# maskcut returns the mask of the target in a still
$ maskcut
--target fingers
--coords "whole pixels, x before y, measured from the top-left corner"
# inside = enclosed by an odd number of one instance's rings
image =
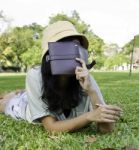
[[[85,64],[84,60],[80,59],[81,58],[76,58],[76,60],[80,62],[83,68],[86,68],[86,64]]]
[[[88,74],[89,73],[87,69],[85,68],[84,68],[77,66],[75,70],[75,74],[83,73],[87,73]]]
[[[108,119],[103,119],[102,122],[109,123],[115,123],[117,121]]]
[[[82,67],[77,66],[75,70],[76,78],[77,80],[82,81],[86,78],[87,78],[87,77],[89,73],[87,67],[86,69],[86,65],[84,61],[85,60],[79,59],[81,58],[76,58],[76,60],[80,62],[82,66]]]
[[[121,111],[122,109],[117,106],[109,105],[105,105],[97,104],[97,106],[100,106],[96,109],[97,111],[98,113],[99,111],[98,116],[100,115],[100,119],[97,121],[102,122],[116,122],[118,119],[119,121],[119,119],[121,115]]]
[[[121,111],[123,110],[120,108],[120,107],[112,105],[106,105],[106,108],[110,110]]]
[[[88,70],[85,68],[85,69],[81,67],[79,67],[77,66],[75,70],[76,78],[78,80],[82,80],[82,79],[87,77],[89,74]]]
[[[103,118],[116,121],[117,119],[118,121],[119,117],[115,115],[107,114],[103,114]]]
[[[119,117],[121,114],[119,111],[107,110],[106,108],[105,113],[108,114],[114,115]]]
[[[108,105],[96,104],[96,106],[105,108],[109,110],[119,111],[122,112],[123,111],[120,107],[112,105]]]
[[[119,116],[113,114],[109,114],[102,112],[101,114],[101,118],[97,121],[102,122],[112,122],[110,123],[115,122],[118,120],[119,120]]]
[[[75,70],[75,73],[78,73],[83,71],[84,69],[84,68],[77,66]]]
[[[88,72],[86,71],[82,71],[84,72],[78,72],[76,75],[80,77],[84,77],[88,76]]]

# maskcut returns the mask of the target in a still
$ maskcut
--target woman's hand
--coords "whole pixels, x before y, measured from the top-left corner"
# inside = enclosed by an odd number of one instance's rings
[[[90,112],[88,112],[87,119],[90,121],[92,121],[100,123],[104,122],[107,123],[112,123],[116,122],[119,118],[122,112],[122,109],[117,106],[109,105],[104,105],[98,104],[98,106],[97,104],[98,108]]]
[[[81,58],[76,58],[76,60],[80,62],[82,66],[82,67],[77,66],[75,70],[76,78],[78,81],[79,79],[79,82],[82,88],[87,92],[91,90],[91,85],[89,72],[84,61],[85,60],[79,59]]]

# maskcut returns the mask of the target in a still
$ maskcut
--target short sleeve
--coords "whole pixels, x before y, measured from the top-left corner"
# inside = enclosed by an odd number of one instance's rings
[[[34,121],[42,117],[50,115],[55,116],[52,112],[49,111],[48,106],[47,104],[43,102],[41,97],[42,95],[42,90],[41,92],[42,86],[42,80],[41,76],[40,65],[39,67],[33,68],[28,71],[26,78],[26,89],[28,102],[28,106],[30,113],[31,121]]]
[[[85,113],[93,110],[90,98],[89,96],[83,96],[83,97],[79,105],[76,107],[72,109],[72,114],[71,112],[70,118],[76,117],[81,115]]]

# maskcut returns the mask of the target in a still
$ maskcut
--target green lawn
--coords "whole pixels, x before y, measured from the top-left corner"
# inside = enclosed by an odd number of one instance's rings
[[[16,121],[10,118],[0,114],[0,150],[101,150],[105,148],[112,148],[118,150],[126,146],[131,145],[136,145],[137,149],[139,149],[139,73],[134,73],[130,78],[127,73],[101,72],[97,72],[93,73],[95,78],[97,81],[101,89],[105,99],[107,103],[111,104],[115,104],[120,106],[123,108],[124,112],[123,116],[120,121],[116,123],[116,127],[115,131],[111,134],[106,134],[104,135],[96,132],[96,128],[95,123],[89,126],[74,133],[64,133],[56,135],[52,135],[43,129],[41,125],[30,124],[24,121]],[[24,88],[25,75],[9,75],[11,76],[0,75],[0,93],[1,93],[17,89]],[[95,142],[87,142],[88,137],[93,135],[96,137]]]

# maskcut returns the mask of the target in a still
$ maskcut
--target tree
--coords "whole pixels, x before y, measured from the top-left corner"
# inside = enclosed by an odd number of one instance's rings
[[[90,60],[94,58],[98,60],[98,62],[97,60],[98,64],[100,59],[97,58],[103,57],[102,51],[103,53],[103,48],[102,48],[104,44],[103,40],[101,38],[94,34],[90,28],[90,25],[87,24],[83,21],[81,19],[77,11],[73,10],[71,16],[68,16],[64,13],[59,13],[50,17],[49,20],[49,24],[51,24],[55,22],[60,20],[63,21],[68,21],[72,23],[75,27],[79,33],[85,34],[89,41],[89,47],[88,49],[90,58],[88,59]],[[102,64],[102,59],[101,62],[100,64]]]
[[[129,59],[131,59],[131,55],[133,56],[132,60],[133,58],[132,62],[134,63],[138,63],[139,61],[139,35],[134,36],[134,39],[133,39],[126,44],[125,45],[123,48],[123,49],[122,53],[126,55],[126,57],[127,55]]]
[[[34,46],[30,48],[29,48],[27,52],[23,53],[21,56],[22,59],[24,64],[24,68],[23,68],[25,72],[29,67],[30,67],[34,65],[40,64],[41,62],[40,63],[41,57],[41,52],[39,48],[35,46]]]
[[[41,40],[43,27],[34,23],[28,26],[18,27],[16,27],[7,32],[4,32],[0,37],[0,55],[2,55],[1,57],[5,63],[3,63],[1,64],[8,67],[6,61],[9,62],[9,66],[15,66],[15,64],[19,67],[24,69],[25,71],[28,67],[28,65],[35,64],[36,62],[37,61],[33,58],[35,57],[41,60],[40,56],[41,49]],[[4,53],[8,46],[11,50],[16,56],[16,57],[12,55],[10,56],[14,58],[9,58],[9,55],[4,55]],[[28,59],[30,55],[31,57],[27,60],[30,61],[32,61],[31,63],[27,63],[26,61],[27,59],[27,55],[28,55]],[[40,52],[36,53],[33,52],[37,50],[35,49],[39,49],[40,51]],[[30,54],[31,52],[31,48],[32,50],[32,57]],[[34,53],[36,55],[33,55]],[[12,61],[13,59],[14,61],[14,62]],[[33,50],[34,48],[34,51]]]
[[[68,21],[72,23],[75,27],[79,33],[85,34],[88,38],[89,42],[94,39],[94,43],[92,44],[100,43],[100,46],[102,43],[102,45],[104,44],[102,39],[98,37],[98,36],[94,34],[90,28],[90,25],[85,23],[86,22],[82,21],[77,11],[74,10],[74,12],[73,10],[71,16],[67,16],[67,15],[63,13],[59,13],[53,16],[49,17],[49,24],[51,24],[57,21]],[[101,46],[98,47],[101,48]],[[95,47],[97,47],[96,45]]]
[[[12,21],[13,20],[5,15],[4,14],[3,10],[0,10],[0,32],[2,32],[7,29],[9,29]]]
[[[25,29],[21,27],[17,27],[13,29],[10,33],[10,45],[13,51],[15,52],[18,59],[18,66],[22,67],[24,66],[23,61],[21,57],[22,54],[27,51],[28,48],[33,46],[34,42],[33,41],[33,36],[32,38],[33,33],[32,30],[28,29]]]
[[[115,55],[120,51],[121,51],[121,49],[117,44],[113,43],[109,44],[105,44],[103,48],[104,55],[108,57]]]
[[[117,53],[116,55],[111,56],[107,58],[104,64],[104,66],[108,69],[113,69],[114,66],[119,66],[123,64],[124,63],[129,63],[129,61],[127,57],[121,53]]]
[[[0,67],[4,66],[8,66],[6,65],[10,64],[7,57],[6,56],[4,51],[8,51],[5,49],[8,48],[10,45],[9,34],[7,33],[3,33],[0,37]]]
[[[22,27],[18,27],[12,28],[8,31],[3,33],[0,37],[0,56],[4,61],[3,65],[7,66],[7,64],[11,65],[9,66],[14,66],[15,64],[19,67],[24,69],[25,71],[30,65],[34,65],[41,62],[41,42],[42,32],[44,28],[44,27],[35,23],[30,24],[32,25],[26,25]],[[78,32],[86,35],[89,41],[89,50],[88,48],[89,54],[89,60],[92,60],[92,57],[97,59],[98,63],[100,60],[99,66],[101,65],[104,59],[100,58],[103,57],[102,53],[103,49],[102,48],[104,44],[103,40],[93,33],[91,29],[90,30],[90,25],[87,24],[83,21],[81,19],[78,13],[74,10],[71,15],[72,16],[67,16],[67,15],[63,13],[52,16],[50,18],[49,24],[53,23],[59,20],[66,20],[71,22],[76,28]],[[10,62],[10,63],[5,63],[7,62],[5,61]],[[7,53],[5,56],[5,52]]]

